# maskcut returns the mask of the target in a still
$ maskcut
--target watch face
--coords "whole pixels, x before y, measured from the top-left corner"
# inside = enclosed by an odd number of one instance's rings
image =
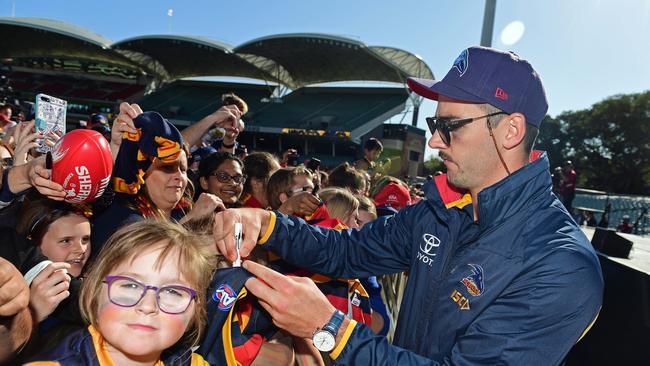
[[[334,349],[335,343],[335,337],[330,333],[324,330],[320,330],[315,333],[312,339],[314,345],[319,351],[324,352],[328,352]]]

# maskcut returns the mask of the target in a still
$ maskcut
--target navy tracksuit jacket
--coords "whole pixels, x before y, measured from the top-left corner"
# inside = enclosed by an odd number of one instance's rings
[[[435,187],[429,187],[428,199],[403,209],[393,217],[379,219],[359,229],[340,232],[309,226],[302,220],[278,213],[273,233],[264,245],[291,263],[336,278],[361,278],[375,275],[408,271],[409,276],[399,314],[393,346],[383,337],[376,336],[365,326],[357,324],[335,363],[343,365],[558,365],[596,318],[602,302],[603,280],[598,259],[589,241],[551,190],[548,158],[543,156],[478,194],[479,221],[473,221],[472,204],[461,207],[446,207]]]

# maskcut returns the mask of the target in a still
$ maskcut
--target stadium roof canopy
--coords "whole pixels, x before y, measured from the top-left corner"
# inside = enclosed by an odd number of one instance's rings
[[[172,35],[159,35],[139,36],[114,43],[108,39],[82,28],[64,22],[46,19],[0,17],[0,37],[4,45],[0,49],[0,58],[75,58],[136,68],[165,81],[195,76],[231,76],[252,78],[281,84],[293,89],[320,83],[344,81],[373,81],[403,83],[408,75],[433,79],[433,73],[420,57],[406,51],[390,47],[368,46],[363,42],[345,37],[325,34],[307,33],[276,35],[259,38],[234,47],[219,41],[205,37]]]
[[[130,38],[113,44],[111,48],[144,66],[154,60],[163,68],[157,70],[167,80],[198,76],[231,76],[252,78],[278,82],[272,75],[244,60],[233,52],[233,47],[225,43],[206,37],[170,35],[152,35]]]
[[[72,58],[114,64],[133,68],[134,66],[130,61],[116,54],[110,48],[112,41],[95,33],[74,25],[60,21],[48,19],[30,18],[0,17],[0,37],[2,44],[0,48],[0,58]]]
[[[286,74],[280,74],[279,78],[282,83],[295,89],[301,86],[334,81],[380,81],[404,83],[407,76],[415,76],[433,79],[433,73],[420,57],[399,49],[384,47],[371,47],[357,40],[333,35],[309,33],[266,36],[250,41],[235,48],[235,52],[256,65],[266,59],[271,60],[280,65],[286,70]]]

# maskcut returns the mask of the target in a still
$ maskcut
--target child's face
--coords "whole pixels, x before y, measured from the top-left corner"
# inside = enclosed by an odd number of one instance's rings
[[[370,150],[364,149],[366,159],[370,161],[375,161],[380,155],[382,151],[383,150],[378,149]]]
[[[312,179],[305,175],[300,175],[293,177],[293,184],[291,187],[291,191],[294,192],[302,190],[303,191],[307,190],[306,191],[310,192],[313,190],[314,186]]]
[[[363,227],[366,223],[373,221],[375,218],[371,213],[365,210],[358,209],[358,214],[359,228]]]
[[[359,228],[359,211],[357,210],[353,210],[345,220],[344,223],[346,225],[350,228]]]
[[[158,359],[162,351],[173,345],[182,337],[194,315],[195,307],[195,300],[191,301],[189,306],[185,312],[178,314],[169,314],[161,311],[158,306],[154,290],[147,290],[143,298],[133,307],[124,307],[111,303],[108,297],[108,284],[103,284],[98,308],[97,325],[100,332],[106,340],[109,352],[116,362],[124,356],[131,358],[136,357],[154,361]],[[154,264],[163,249],[159,245],[153,247],[136,256],[131,263],[128,259],[112,270],[108,275],[119,275],[131,277],[145,284],[158,287],[166,285],[179,285],[192,288],[191,284],[181,274],[178,267],[178,253],[170,253],[159,268]]]
[[[41,241],[40,247],[43,254],[51,260],[55,262],[68,262],[72,267],[67,271],[73,276],[78,278],[91,252],[90,241],[91,227],[89,221],[85,217],[74,214],[71,214],[60,218],[50,224],[48,229]]]

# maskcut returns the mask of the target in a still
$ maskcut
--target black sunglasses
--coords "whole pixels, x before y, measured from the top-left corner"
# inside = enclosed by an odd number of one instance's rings
[[[451,132],[463,126],[483,118],[487,118],[501,114],[508,114],[500,111],[486,115],[477,117],[453,120],[448,118],[428,117],[425,118],[427,122],[430,131],[432,135],[439,131],[441,139],[445,145],[449,146],[451,139]]]
[[[247,178],[246,175],[236,175],[232,176],[224,172],[218,171],[210,174],[208,175],[211,176],[216,177],[219,182],[224,183],[228,183],[232,180],[235,184],[243,184]]]

